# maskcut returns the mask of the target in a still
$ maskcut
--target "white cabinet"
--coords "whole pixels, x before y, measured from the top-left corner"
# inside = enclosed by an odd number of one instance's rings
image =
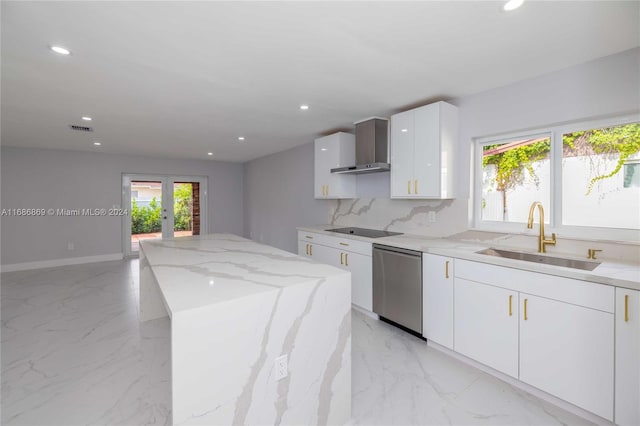
[[[635,426],[640,425],[640,292],[623,288],[616,288],[615,323],[615,422],[622,426]]]
[[[521,316],[520,327],[520,380],[576,405],[584,408],[606,419],[613,420],[614,318],[610,313],[536,296],[520,293]]]
[[[372,243],[354,240],[300,231],[298,235],[298,255],[310,257],[319,262],[328,264],[351,272],[352,303],[368,311],[372,311]]]
[[[457,108],[445,102],[439,102],[393,115],[391,119],[390,161],[391,165],[391,198],[447,199],[454,198],[454,169],[458,125]]]
[[[372,257],[357,253],[343,250],[338,250],[341,264],[337,266],[350,271],[352,276],[352,303],[371,312],[372,310],[372,296],[373,292],[372,285]]]
[[[456,277],[454,294],[455,306],[455,335],[454,348],[458,352],[513,377],[518,378],[518,331],[517,292],[479,283]]]
[[[314,197],[322,199],[331,199],[352,198],[356,198],[356,176],[352,175],[336,174],[331,174],[330,169],[335,168],[355,165],[355,136],[344,132],[341,132],[316,139],[314,147],[314,160],[315,180]]]
[[[456,259],[454,290],[454,350],[562,399],[609,420],[613,420],[614,400],[614,324],[615,292],[614,287],[572,279]],[[629,359],[635,358],[635,364],[631,361],[627,365],[631,365],[628,374],[637,374],[638,356],[631,347]],[[636,382],[628,387],[638,390]],[[634,404],[637,410],[638,400],[636,393]],[[635,340],[639,336],[636,329]],[[634,331],[630,331],[632,341]]]
[[[454,262],[453,258],[429,254],[423,254],[423,336],[427,339],[453,350],[454,336]]]

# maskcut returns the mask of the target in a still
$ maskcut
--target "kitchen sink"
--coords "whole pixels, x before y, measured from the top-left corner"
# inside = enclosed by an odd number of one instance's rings
[[[540,255],[536,253],[528,253],[513,251],[492,248],[488,248],[475,253],[492,256],[512,259],[564,267],[591,271],[601,264],[599,262],[587,261]]]

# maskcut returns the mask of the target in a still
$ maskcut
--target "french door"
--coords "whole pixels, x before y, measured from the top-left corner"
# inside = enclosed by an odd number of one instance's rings
[[[147,239],[160,238],[176,238],[207,233],[207,178],[194,176],[178,176],[131,174],[123,174],[122,181],[123,208],[129,210],[128,214],[123,216],[123,252],[127,257],[138,253],[140,241]]]

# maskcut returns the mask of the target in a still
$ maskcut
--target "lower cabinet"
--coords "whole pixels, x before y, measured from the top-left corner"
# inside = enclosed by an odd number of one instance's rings
[[[372,257],[352,252],[340,252],[343,259],[343,263],[342,267],[352,272],[352,303],[372,312],[373,295],[372,280]]]
[[[351,275],[352,303],[368,311],[372,311],[373,296],[372,281],[372,258],[371,254],[372,244],[360,241],[346,240],[321,234],[299,233],[298,250],[299,255],[312,258],[317,261],[350,271]]]
[[[614,314],[532,295],[520,292],[520,380],[607,419],[613,420],[614,353]]]
[[[518,378],[518,293],[516,292],[459,278],[456,278],[454,294],[455,306],[455,319],[454,324],[455,334],[454,349],[458,352],[513,377]]]
[[[454,347],[454,258],[428,254],[423,254],[423,336],[427,339],[433,341],[450,349]]]
[[[622,426],[635,426],[640,425],[640,292],[623,288],[616,288],[615,325],[615,422]]]
[[[621,315],[627,294],[628,313],[635,310],[640,315],[638,292],[627,292],[622,294],[613,287],[579,280],[456,259],[454,286],[454,350],[460,353],[528,384],[611,421],[614,421],[614,382],[616,389],[616,423],[637,425],[640,388],[638,377],[640,373],[640,318],[632,324],[630,318],[625,324]]]

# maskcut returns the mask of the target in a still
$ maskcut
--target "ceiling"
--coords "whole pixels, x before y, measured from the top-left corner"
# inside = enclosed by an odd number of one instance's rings
[[[310,142],[316,137],[340,129],[352,129],[352,122],[371,116],[383,116],[431,101],[462,97],[639,46],[640,2],[527,2],[514,12],[503,12],[501,2],[149,2],[1,2],[2,144],[6,146],[31,147],[243,162]],[[59,44],[73,51],[68,57],[56,54],[47,48]],[[93,133],[71,131],[69,124],[93,126]],[[90,123],[80,120],[85,114],[94,118]],[[311,107],[305,112],[298,108],[303,102]]]

